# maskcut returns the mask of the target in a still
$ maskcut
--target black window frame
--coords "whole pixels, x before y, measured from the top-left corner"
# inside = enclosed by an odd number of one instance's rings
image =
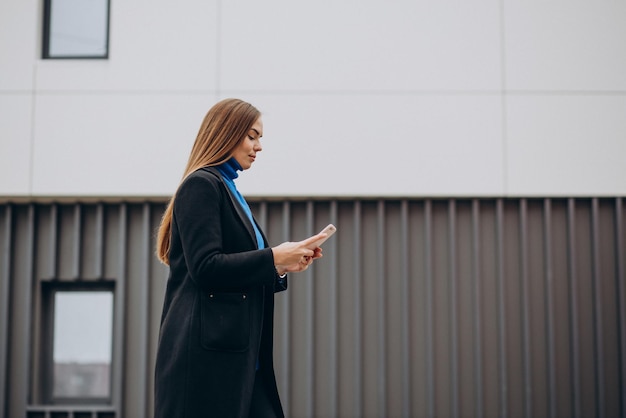
[[[114,281],[102,281],[86,283],[48,281],[42,283],[41,337],[42,345],[40,353],[42,377],[40,384],[40,391],[44,405],[98,405],[109,406],[113,404],[114,393],[113,389],[115,356],[114,347],[117,336],[115,330],[115,312],[116,298]],[[58,291],[67,292],[111,292],[112,300],[111,357],[111,364],[108,396],[100,397],[54,397],[54,348],[55,296]]]
[[[50,21],[51,17],[52,5],[53,0],[44,0],[43,24],[42,55],[42,59],[49,60],[59,59],[64,60],[105,60],[109,59],[110,33],[110,10],[111,0],[105,0],[107,3],[106,40],[105,45],[105,51],[104,55],[60,55],[50,56],[50,33],[51,25]]]

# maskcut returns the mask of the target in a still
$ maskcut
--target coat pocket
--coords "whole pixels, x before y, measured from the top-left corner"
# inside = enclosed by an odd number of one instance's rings
[[[250,333],[250,304],[246,293],[202,293],[201,300],[201,319],[200,323],[201,333],[201,344],[204,349],[219,351],[242,352],[248,350]]]

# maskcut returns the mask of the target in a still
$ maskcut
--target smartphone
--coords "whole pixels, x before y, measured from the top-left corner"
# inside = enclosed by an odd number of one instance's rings
[[[336,227],[332,224],[330,224],[320,231],[320,233],[325,233],[328,235],[327,236],[318,240],[312,244],[309,248],[313,249],[320,246],[329,238],[336,232]]]

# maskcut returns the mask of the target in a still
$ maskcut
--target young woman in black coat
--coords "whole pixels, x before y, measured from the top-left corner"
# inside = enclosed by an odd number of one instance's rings
[[[250,168],[260,150],[263,127],[260,113],[253,105],[237,99],[225,99],[211,108],[204,119],[192,149],[182,182],[165,211],[158,234],[157,255],[170,269],[163,309],[155,372],[155,418],[242,417],[283,417],[273,366],[273,331],[274,293],[287,289],[286,273],[303,271],[316,259],[322,256],[321,249],[314,244],[324,233],[299,242],[286,242],[272,248],[255,220],[245,200],[237,190],[234,182],[238,171]]]

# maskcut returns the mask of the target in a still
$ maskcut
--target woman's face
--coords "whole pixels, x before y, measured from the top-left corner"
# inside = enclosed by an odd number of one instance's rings
[[[240,165],[244,171],[245,170],[249,169],[256,158],[256,154],[262,150],[260,139],[263,134],[263,124],[260,116],[253,125],[242,142],[236,147],[233,153],[233,156]]]

